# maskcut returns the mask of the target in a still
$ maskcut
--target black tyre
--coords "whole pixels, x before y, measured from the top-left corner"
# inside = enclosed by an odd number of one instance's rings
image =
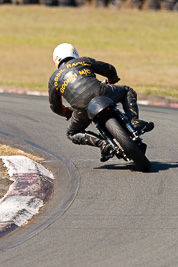
[[[133,160],[140,169],[142,171],[149,171],[151,167],[151,163],[143,153],[136,143],[132,140],[126,132],[119,124],[116,119],[112,118],[111,118],[106,121],[105,125],[107,129],[111,134],[117,141],[123,149],[127,157]]]

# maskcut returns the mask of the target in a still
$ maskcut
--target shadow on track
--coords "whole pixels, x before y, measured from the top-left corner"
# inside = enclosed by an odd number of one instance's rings
[[[154,173],[161,171],[167,170],[170,169],[178,168],[178,162],[152,162],[152,165],[151,172]]]
[[[178,168],[178,162],[162,162],[154,161],[156,162],[151,162],[152,166],[150,171],[148,172],[151,173],[156,173],[160,171],[168,170],[169,169]],[[122,165],[114,164],[109,164],[94,168],[94,169],[98,169],[117,170],[125,170],[136,171],[138,172],[139,170],[136,165],[131,163],[131,164]]]

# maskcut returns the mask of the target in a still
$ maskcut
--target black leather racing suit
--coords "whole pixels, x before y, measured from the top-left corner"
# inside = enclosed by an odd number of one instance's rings
[[[69,139],[78,144],[85,144],[100,147],[102,142],[100,137],[90,132],[86,132],[85,130],[91,122],[87,115],[87,106],[91,99],[97,96],[102,95],[110,97],[116,103],[121,102],[126,113],[129,119],[138,118],[138,109],[136,100],[137,96],[135,91],[131,88],[127,86],[121,86],[113,85],[119,80],[116,70],[112,65],[87,57],[81,57],[76,59],[72,58],[65,59],[60,65],[58,69],[51,75],[48,86],[50,107],[53,111],[59,115],[64,116],[68,119],[72,116],[67,131],[67,135]],[[108,78],[110,84],[106,85],[100,82],[96,77],[95,73]],[[62,103],[62,97],[64,97],[73,109],[73,113],[70,108],[66,108]]]

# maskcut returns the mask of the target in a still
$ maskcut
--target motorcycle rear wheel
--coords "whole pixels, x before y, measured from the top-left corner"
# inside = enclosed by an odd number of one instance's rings
[[[127,157],[133,160],[139,168],[142,171],[147,172],[149,171],[151,167],[151,163],[150,162],[138,146],[130,137],[122,127],[117,121],[115,118],[111,118],[106,121],[105,126],[107,129],[120,145],[124,151]]]

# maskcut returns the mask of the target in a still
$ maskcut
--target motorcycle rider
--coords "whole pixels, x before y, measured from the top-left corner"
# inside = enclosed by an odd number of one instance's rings
[[[53,61],[57,69],[51,76],[48,83],[50,107],[54,113],[67,118],[68,121],[71,117],[67,130],[67,136],[73,143],[78,144],[100,147],[101,153],[101,157],[100,161],[104,162],[113,156],[111,152],[111,147],[102,137],[92,132],[85,130],[91,122],[87,114],[87,107],[91,99],[97,96],[106,96],[112,99],[116,103],[121,102],[125,112],[134,129],[138,131],[144,130],[144,132],[150,132],[154,127],[153,122],[147,122],[138,119],[137,93],[131,88],[124,85],[121,86],[115,85],[120,79],[117,74],[115,67],[110,64],[93,59],[89,57],[80,57],[74,46],[68,43],[62,43],[55,48],[53,52]],[[95,73],[107,77],[109,84],[104,84],[97,79]],[[69,103],[71,107],[65,107],[62,102],[62,96]]]

